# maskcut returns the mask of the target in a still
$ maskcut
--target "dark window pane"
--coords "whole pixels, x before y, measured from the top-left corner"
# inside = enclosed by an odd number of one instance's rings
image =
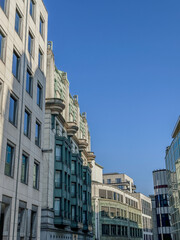
[[[9,120],[14,126],[16,123],[16,112],[17,108],[16,110],[17,106],[17,102],[11,95],[10,99],[9,114]]]
[[[28,50],[31,55],[32,55],[33,51],[33,35],[32,37],[31,33],[29,33],[28,42]]]
[[[16,9],[15,23],[15,29],[18,34],[19,36],[20,34],[21,20],[21,17],[18,11]]]
[[[54,212],[55,216],[60,216],[60,203],[61,203],[59,198],[55,198],[54,205]]]
[[[33,180],[33,187],[36,189],[40,188],[39,187],[39,164],[35,162],[34,165]]]
[[[20,59],[16,52],[14,50],[13,54],[13,58],[12,71],[13,75],[18,79],[19,75],[19,71]]]
[[[26,90],[32,97],[32,76],[29,71],[27,71],[26,80]]]
[[[5,12],[6,4],[6,0],[0,0],[0,5],[4,12]]]
[[[37,121],[36,123],[35,130],[35,144],[38,146],[40,146],[40,125]]]
[[[24,120],[24,134],[28,137],[30,137],[30,115],[25,109]]]
[[[37,88],[37,105],[40,107],[42,107],[42,89],[40,85],[38,83]]]

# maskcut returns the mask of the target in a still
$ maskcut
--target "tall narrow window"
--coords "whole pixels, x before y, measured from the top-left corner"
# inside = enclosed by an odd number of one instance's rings
[[[76,219],[76,206],[72,205],[71,208],[71,215],[72,221],[75,221]]]
[[[0,58],[4,63],[5,59],[5,40],[6,38],[4,34],[0,31]]]
[[[33,0],[30,0],[30,14],[33,19],[34,21],[35,19],[35,4]]]
[[[29,95],[32,96],[32,92],[33,88],[32,83],[33,85],[33,78],[31,73],[27,68],[26,81],[26,90]]]
[[[29,139],[30,137],[30,129],[31,119],[31,115],[27,109],[25,109],[24,118],[24,133]]]
[[[40,137],[41,131],[41,126],[39,122],[37,121],[36,120],[35,131],[35,144],[40,147],[41,142],[40,139],[41,141]]]
[[[39,163],[35,161],[34,163],[33,178],[33,188],[38,189],[39,189]]]
[[[44,21],[42,17],[43,16],[40,16],[40,20],[39,31],[42,37],[44,37]]]
[[[26,209],[27,203],[20,201],[19,200],[19,204],[18,219],[17,234],[17,239],[24,239],[26,235],[26,231],[27,221]]]
[[[14,163],[14,146],[13,146],[8,143],[6,149],[6,155],[5,170],[5,174],[8,176],[13,177],[13,173],[14,173],[13,169]]]
[[[61,171],[55,171],[55,186],[56,188],[60,188],[61,186],[61,179],[62,175],[61,177]]]
[[[42,107],[42,88],[40,84],[38,82],[37,87],[37,104],[41,109]]]
[[[72,183],[71,186],[71,197],[75,197],[76,195],[76,183]]]
[[[59,145],[56,145],[56,161],[61,161],[62,159],[62,155],[61,157],[62,153],[61,150],[62,152],[61,148],[63,148]]]
[[[15,127],[17,124],[17,101],[14,97],[14,96],[11,95],[10,98],[9,113],[9,120]]]
[[[0,115],[2,112],[2,107],[3,93],[3,83],[0,79]]]
[[[54,212],[55,216],[60,216],[61,204],[60,206],[61,202],[60,198],[55,198],[54,205]]]
[[[42,70],[43,70],[43,54],[41,50],[39,49],[38,63],[38,67]]]
[[[28,157],[27,156],[23,154],[22,157],[21,173],[21,182],[25,184],[27,184],[28,180]]]
[[[13,59],[12,68],[12,72],[15,78],[19,80],[19,76],[20,66],[20,57],[15,50],[14,52],[13,50]]]
[[[37,215],[38,211],[38,207],[34,205],[32,205],[31,215],[30,230],[30,239],[37,239],[37,225],[38,213]]]
[[[33,56],[33,51],[34,39],[33,34],[32,36],[31,32],[29,32],[28,41],[28,49],[29,53]]]
[[[21,36],[21,29],[22,21],[22,17],[18,10],[16,8],[15,21],[15,29],[18,35]]]

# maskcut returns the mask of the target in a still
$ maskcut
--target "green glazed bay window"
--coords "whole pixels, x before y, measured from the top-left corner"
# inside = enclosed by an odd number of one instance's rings
[[[56,170],[55,173],[55,187],[57,188],[61,188],[62,186],[62,171],[60,171]]]

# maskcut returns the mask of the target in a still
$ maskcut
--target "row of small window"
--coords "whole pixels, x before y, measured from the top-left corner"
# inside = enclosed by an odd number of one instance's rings
[[[117,178],[116,177],[115,182],[111,182],[111,179],[107,179],[107,184],[116,183],[121,183],[121,178]],[[103,182],[104,183],[105,183],[104,179]]]
[[[28,238],[29,239],[36,239],[37,237],[37,229],[38,211],[38,207],[34,205],[32,205],[32,209],[27,209],[27,203],[20,201],[19,202],[18,218],[17,233],[17,239],[24,239]],[[10,231],[11,227],[9,219],[11,218],[11,210],[12,200],[11,198],[6,196],[2,196],[2,202],[0,202],[0,210],[1,208],[0,215],[0,239],[9,239],[10,237]],[[28,221],[27,217],[30,217],[29,221]],[[27,232],[26,229],[30,229]],[[29,214],[26,213],[30,212],[29,213]]]
[[[15,98],[12,94],[10,97],[9,115],[9,122],[13,124],[13,125],[17,127],[18,111],[18,102],[17,98]],[[26,108],[25,107],[24,116],[24,135],[28,137],[30,140],[31,136],[31,112]],[[36,118],[35,129],[35,144],[40,147],[41,143],[41,124],[39,120],[37,119]]]
[[[127,226],[117,225],[102,224],[102,235],[117,236],[119,236],[128,237],[128,228]],[[130,227],[130,237],[138,238],[142,238],[142,229]]]
[[[6,152],[5,171],[5,175],[9,176],[13,178],[14,174],[15,158],[15,145],[9,142],[7,143]],[[25,153],[22,154],[21,167],[21,182],[25,184],[28,184],[29,172],[29,162],[30,156]],[[39,162],[35,160],[34,162],[33,173],[33,188],[38,189],[39,189],[39,180],[40,170],[40,166]]]
[[[153,235],[148,234],[144,234],[143,239],[144,240],[153,240]]]
[[[135,201],[131,199],[126,197],[126,205],[127,203],[130,207],[131,206],[135,208],[138,208],[138,203]]]
[[[102,198],[110,199],[122,202],[123,204],[123,195],[119,194],[115,192],[109,191],[107,191],[103,189],[99,189],[99,197]]]
[[[83,222],[85,224],[87,221],[87,213],[86,211],[82,211],[82,208],[75,205],[70,205],[70,201],[64,199],[64,211],[62,211],[62,205],[61,207],[62,201],[62,199],[60,198],[55,198],[54,205],[54,213],[56,217],[63,217],[70,220],[78,222]],[[89,218],[92,216],[90,215],[92,214],[88,213],[89,214]],[[70,210],[71,208],[71,212]]]

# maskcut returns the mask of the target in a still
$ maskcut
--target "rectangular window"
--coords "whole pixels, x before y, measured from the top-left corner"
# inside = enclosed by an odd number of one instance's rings
[[[30,14],[33,19],[34,21],[35,19],[35,4],[33,0],[30,0]]]
[[[38,62],[38,66],[42,71],[43,69],[43,54],[41,50],[39,48]]]
[[[61,199],[59,198],[55,198],[54,205],[54,212],[55,216],[60,216],[61,206]]]
[[[13,177],[14,171],[14,163],[15,151],[15,147],[11,145],[8,142],[7,144],[6,151],[6,155],[5,170],[5,174],[8,176]]]
[[[32,32],[29,32],[28,41],[28,49],[29,53],[33,56],[34,40],[34,38],[32,34],[30,33]]]
[[[42,107],[42,88],[40,84],[38,82],[37,87],[37,104],[41,109]]]
[[[61,171],[55,171],[55,187],[57,188],[61,188],[61,183],[62,175]]]
[[[76,217],[76,206],[72,205],[71,208],[71,215],[72,221],[75,221]]]
[[[111,184],[111,179],[107,179],[107,184]]]
[[[41,126],[39,122],[37,121],[36,120],[35,131],[35,144],[40,147],[41,141],[41,136],[40,138],[41,134]]]
[[[71,197],[75,197],[76,195],[76,183],[72,183],[71,186]]]
[[[30,138],[31,128],[31,116],[30,112],[26,109],[25,108],[24,119],[24,134],[29,138]]]
[[[27,218],[26,211],[27,203],[20,201],[19,202],[18,218],[17,234],[17,239],[24,239],[26,235]]]
[[[38,207],[34,205],[32,205],[31,215],[30,230],[30,239],[37,239],[37,228],[38,212]]]
[[[39,189],[39,163],[35,162],[34,162],[33,177],[33,188],[38,189]]]
[[[39,27],[39,31],[42,37],[44,37],[44,21],[41,15],[40,18],[40,22]]]
[[[6,10],[7,0],[0,0],[0,6],[5,13],[6,13]]]
[[[15,99],[15,97],[11,95],[10,98],[9,113],[9,121],[15,126],[17,126],[17,99]]]
[[[62,159],[62,147],[60,145],[56,145],[56,161],[61,161]]]
[[[5,59],[5,42],[6,38],[4,34],[0,31],[0,58],[4,63]]]
[[[74,174],[76,173],[76,163],[77,162],[73,161],[71,163],[71,173]]]
[[[3,196],[2,198],[2,202],[0,202],[0,211],[1,209],[0,214],[0,239],[9,239],[10,227],[10,223],[11,207],[11,198],[7,197],[8,196]]]
[[[15,20],[15,29],[18,35],[21,36],[21,29],[22,21],[22,17],[19,11],[16,9]]]
[[[26,80],[26,92],[31,96],[32,96],[33,84],[33,77],[30,71],[27,69]]]
[[[17,80],[19,80],[19,76],[20,74],[19,75],[20,69],[20,57],[14,49],[13,54],[13,59],[12,68],[12,72],[14,76]]]
[[[107,224],[102,224],[102,235],[109,235],[109,225]]]
[[[27,156],[23,154],[22,157],[21,173],[21,182],[25,184],[29,183],[28,182],[28,157]]]

